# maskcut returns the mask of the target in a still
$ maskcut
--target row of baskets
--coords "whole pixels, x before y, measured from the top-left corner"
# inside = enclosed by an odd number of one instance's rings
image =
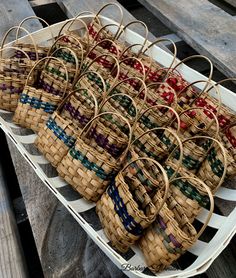
[[[57,170],[60,176],[85,198],[90,201],[97,202],[96,209],[107,236],[116,250],[125,252],[137,241],[143,252],[149,267],[156,272],[169,266],[194,244],[205,228],[213,212],[214,204],[213,195],[225,179],[236,176],[236,114],[221,103],[220,87],[211,81],[213,69],[211,61],[204,56],[196,55],[176,63],[176,47],[171,40],[174,51],[173,60],[169,68],[163,68],[150,55],[153,46],[167,39],[160,39],[147,46],[147,38],[142,45],[127,45],[125,36],[127,28],[138,23],[148,31],[144,23],[137,21],[122,26],[122,9],[114,3],[106,5],[96,14],[91,14],[91,22],[87,23],[83,22],[83,13],[65,23],[56,38],[52,37],[49,46],[38,46],[30,34],[31,42],[24,43],[18,39],[20,31],[28,32],[22,26],[30,17],[22,21],[19,26],[10,29],[2,41],[0,65],[0,108],[14,112],[13,122],[37,132],[36,146]],[[192,83],[187,82],[177,70],[180,65],[189,59],[204,59],[211,65],[208,81],[199,80]],[[98,14],[112,6],[121,11],[121,22],[117,24],[102,25]],[[209,209],[209,215],[199,232],[192,224],[203,207]],[[16,31],[16,41],[12,47],[4,47],[5,40],[11,31]],[[201,92],[194,85],[202,82],[206,84]],[[4,51],[12,52],[12,58],[4,58]],[[213,91],[217,98],[210,96]]]

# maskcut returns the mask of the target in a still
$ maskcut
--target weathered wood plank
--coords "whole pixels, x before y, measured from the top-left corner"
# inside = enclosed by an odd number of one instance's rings
[[[234,7],[236,7],[236,1],[234,0],[223,0]]]
[[[182,0],[178,1],[172,0],[161,0],[157,1],[153,0],[138,0],[161,20],[165,24],[182,38],[198,52],[209,57],[214,62],[215,66],[227,76],[236,76],[236,28],[235,19],[224,11],[212,4],[206,0]]]
[[[8,194],[6,181],[3,174],[1,162],[0,163],[0,224],[0,278],[11,278],[13,277],[18,278],[22,278],[27,277],[27,270],[24,259],[24,255],[22,249],[20,241],[17,227],[16,222]]]
[[[1,0],[0,3],[0,39],[4,35],[7,30],[13,26],[18,25],[20,21],[26,17],[33,15],[35,15],[28,1],[26,0],[21,0],[19,4],[19,0]],[[31,21],[26,22],[25,26],[28,31],[35,31],[41,28],[42,28],[42,26],[39,21],[35,20],[31,20]],[[14,33],[9,36],[10,41],[16,38]]]

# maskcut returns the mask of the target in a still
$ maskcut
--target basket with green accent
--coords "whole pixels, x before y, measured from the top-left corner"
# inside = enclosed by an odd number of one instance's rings
[[[204,224],[198,232],[195,227],[191,224],[187,215],[183,211],[173,196],[169,195],[164,205],[157,216],[156,221],[152,224],[150,228],[146,230],[143,237],[139,240],[139,245],[144,255],[148,267],[155,273],[163,270],[174,262],[194,244],[206,228],[214,209],[214,199],[208,187],[198,179],[194,179],[201,184],[209,196],[210,204],[210,208],[208,216],[204,222]],[[184,177],[180,177],[171,181],[171,183],[176,182],[179,180],[188,180],[193,178]],[[160,196],[156,194],[154,201],[160,202]]]
[[[102,224],[105,233],[111,242],[112,246],[121,252],[126,252],[129,248],[132,245],[140,238],[145,230],[155,219],[159,211],[165,202],[168,192],[169,183],[165,172],[161,165],[155,161],[149,158],[142,158],[144,157],[132,160],[127,164],[124,167],[110,183],[106,191],[97,203],[96,210]],[[153,195],[149,192],[144,183],[137,179],[133,170],[137,161],[141,163],[143,167],[141,168],[147,171],[153,171],[162,176],[162,188],[155,180],[152,186],[156,188],[156,193]],[[153,203],[154,196],[159,193],[161,194],[160,202]],[[149,160],[149,164],[145,163]],[[150,163],[153,164],[149,167]]]
[[[63,101],[57,109],[49,118],[43,127],[39,130],[38,135],[35,141],[35,145],[39,150],[50,162],[55,168],[58,165],[67,153],[74,145],[78,134],[82,129],[89,121],[92,117],[97,115],[98,111],[98,106],[95,97],[91,94],[86,96],[88,100],[89,96],[93,98],[94,104],[85,106],[79,97],[82,92],[83,94],[84,89],[77,89],[68,95]]]
[[[28,76],[22,93],[19,100],[13,119],[13,121],[23,127],[29,128],[36,132],[43,126],[48,118],[57,108],[60,103],[63,99],[67,90],[68,84],[68,78],[67,69],[61,61],[54,57],[45,57],[34,64]],[[45,67],[50,60],[54,59],[61,63],[64,68],[66,76],[65,83],[61,84],[57,79],[51,85],[50,90],[46,89],[39,80],[35,77],[35,73],[36,69],[41,65]]]
[[[131,141],[131,128],[129,123],[125,118],[118,114],[113,112],[105,112],[96,116],[87,124],[78,137],[74,146],[69,151],[59,164],[57,168],[59,175],[63,178],[77,191],[86,199],[96,202],[101,196],[110,182],[121,168],[129,146]],[[125,121],[129,129],[129,135],[124,137],[124,133],[119,137],[110,129],[106,127],[102,129],[102,124],[101,119],[110,114],[119,117],[120,121]]]

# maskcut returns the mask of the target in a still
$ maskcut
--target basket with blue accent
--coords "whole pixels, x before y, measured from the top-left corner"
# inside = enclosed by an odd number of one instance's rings
[[[13,121],[23,127],[29,128],[36,132],[43,126],[48,118],[57,108],[60,103],[63,99],[67,91],[68,82],[68,78],[67,69],[61,61],[54,57],[45,57],[38,61],[32,68],[27,78],[23,91],[20,96],[20,97],[13,119]],[[52,84],[53,90],[50,90],[49,92],[40,86],[40,82],[35,78],[35,74],[36,66],[38,68],[40,64],[50,61],[51,59],[55,59],[62,64],[65,70],[66,78],[66,82],[62,85],[60,81],[56,81]]]
[[[49,118],[46,123],[44,127],[39,130],[38,135],[36,139],[35,144],[39,150],[50,162],[55,168],[67,153],[74,145],[78,134],[86,124],[90,121],[92,117],[97,115],[98,111],[98,106],[95,98],[90,91],[86,90],[86,98],[84,93],[84,89],[77,89],[68,95],[63,101],[57,109]],[[92,97],[94,104],[90,103]]]
[[[106,191],[97,203],[96,210],[102,224],[105,233],[111,242],[112,246],[121,252],[126,252],[143,234],[146,228],[148,228],[155,219],[164,204],[168,193],[169,183],[166,173],[160,164],[150,158],[142,158],[131,160],[110,183]],[[152,171],[162,176],[161,183],[154,181],[149,182],[155,187],[155,191],[154,195],[149,193],[147,186],[138,179],[137,179],[133,173],[134,165],[137,161],[141,162],[144,169],[149,172]],[[152,203],[157,193],[161,193],[160,202]],[[149,164],[145,163],[149,160]]]
[[[110,182],[114,178],[121,167],[129,147],[131,140],[131,128],[129,122],[124,117],[117,113],[111,112],[105,112],[96,116],[87,124],[78,137],[75,144],[59,164],[57,168],[59,175],[63,178],[77,191],[86,199],[96,202],[101,196]],[[101,119],[108,115],[115,116],[127,124],[129,131],[129,135],[122,134],[119,136],[106,127],[102,127],[101,123]],[[111,133],[105,133],[109,131]]]
[[[206,192],[210,201],[210,207],[207,218],[205,219],[204,224],[198,232],[194,226],[192,225],[187,216],[182,209],[171,195],[168,196],[166,202],[157,215],[156,220],[147,231],[146,229],[144,236],[139,240],[139,245],[143,253],[148,267],[154,272],[159,272],[170,266],[175,261],[191,247],[194,245],[194,244],[204,231],[211,218],[214,208],[214,200],[210,190],[201,180],[194,178],[195,181],[202,185]],[[170,183],[181,181],[193,180],[192,177],[185,176],[173,179]],[[156,195],[154,201],[160,202],[160,196]]]
[[[11,63],[10,59],[7,59],[7,66],[8,68],[6,70],[5,65],[6,59],[2,57],[2,52],[5,50],[16,50],[20,52],[22,52],[22,50],[17,48],[18,47],[6,47],[0,50],[0,69],[1,67],[0,76],[0,109],[3,109],[9,111],[15,111],[16,108],[21,94],[24,87],[27,76],[25,73],[21,72],[22,68],[21,67],[21,62],[17,63],[16,61],[12,62],[15,64],[13,65],[12,63],[9,69],[10,62]],[[32,63],[30,60],[29,56],[23,50],[23,56],[24,54],[27,59],[28,57],[28,61],[31,65],[32,67]],[[26,66],[25,65],[26,59],[22,66]]]

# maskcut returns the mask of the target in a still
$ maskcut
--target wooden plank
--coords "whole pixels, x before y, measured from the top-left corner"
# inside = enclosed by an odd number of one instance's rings
[[[235,47],[236,43],[236,28],[235,19],[224,11],[212,4],[206,0],[182,0],[178,1],[172,0],[161,0],[157,1],[153,0],[138,0],[165,24],[187,42],[191,46],[200,53],[209,57],[213,61],[215,66],[227,76],[236,76],[236,51]]]
[[[1,164],[3,161],[0,164],[0,224],[0,278],[11,278],[13,277],[18,278],[22,278],[27,277],[27,270],[24,259],[24,255],[22,249],[20,241],[17,227],[16,222],[10,201],[7,189],[7,185],[4,177]]]
[[[234,0],[223,0],[234,7],[236,7],[236,1]]]
[[[92,0],[57,0],[57,2],[69,18],[74,17],[80,12],[83,11],[90,11],[97,12],[99,8],[108,3],[118,3],[117,1],[113,0],[100,0],[99,2]],[[111,9],[105,10],[103,14],[103,15],[111,18],[117,21],[119,21],[120,18],[118,13],[112,8]],[[136,18],[131,15],[125,8],[120,5],[122,7],[124,14],[124,24],[126,24],[132,21],[136,20]],[[144,30],[144,29],[137,25],[135,25],[130,27],[132,30],[143,36],[145,35]],[[149,32],[148,37],[149,41],[154,41],[157,39],[156,38],[153,34]],[[169,52],[168,48],[163,45],[165,44],[159,44],[159,46]]]
[[[35,15],[28,1],[26,0],[21,0],[19,5],[19,0],[1,0],[0,3],[0,39],[4,35],[7,30],[11,28],[11,27],[19,24],[21,20],[28,16]],[[36,20],[33,20],[29,21],[24,25],[27,30],[32,32],[42,28],[42,25]],[[15,39],[15,35],[13,34],[9,36],[10,42],[11,40]]]

